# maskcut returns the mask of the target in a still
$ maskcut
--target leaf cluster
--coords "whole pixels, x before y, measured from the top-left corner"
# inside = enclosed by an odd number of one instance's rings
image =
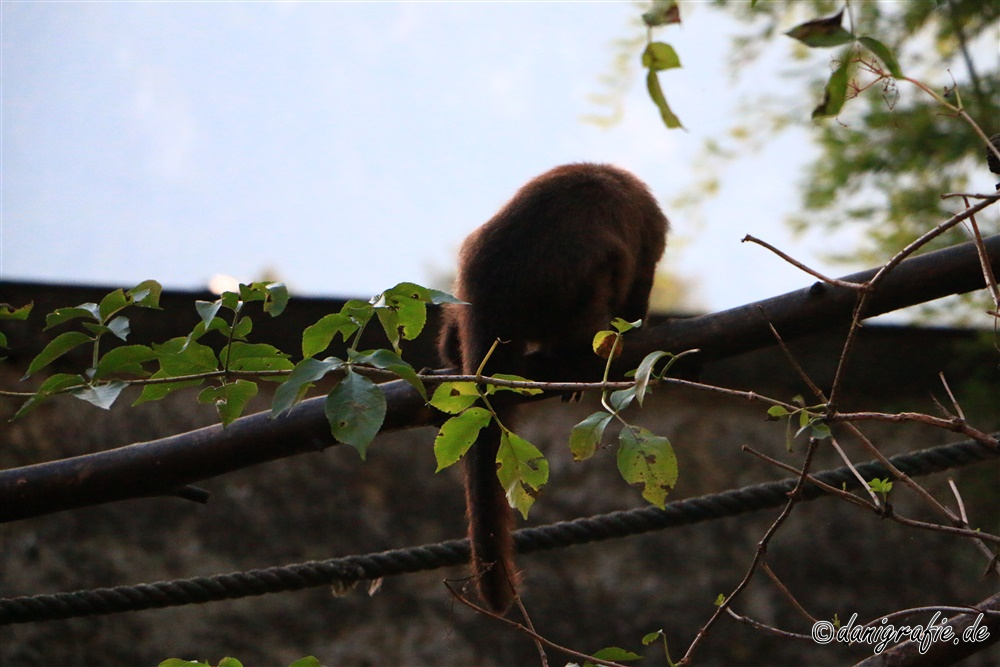
[[[247,306],[258,303],[263,313],[274,318],[283,312],[288,302],[288,291],[282,283],[262,282],[239,286],[237,291],[226,291],[215,300],[195,302],[198,321],[189,334],[149,345],[127,344],[105,350],[102,340],[108,333],[127,343],[131,331],[127,308],[159,308],[160,284],[150,279],[127,291],[115,290],[98,302],[57,309],[46,317],[45,329],[74,327],[55,336],[29,364],[25,380],[80,346],[91,345],[91,365],[81,373],[56,373],[45,379],[37,390],[29,394],[14,418],[23,416],[49,398],[66,393],[108,410],[127,386],[141,386],[141,392],[133,405],[159,400],[181,389],[203,386],[197,400],[215,407],[224,426],[242,415],[249,401],[258,394],[258,381],[280,382],[271,409],[275,417],[293,407],[314,384],[333,371],[343,376],[327,398],[327,415],[334,437],[357,448],[361,455],[381,426],[385,413],[385,396],[363,372],[382,372],[407,380],[426,398],[426,390],[414,369],[399,356],[401,342],[417,337],[426,323],[426,305],[458,301],[448,294],[404,282],[368,301],[352,300],[337,313],[325,316],[302,333],[302,361],[293,364],[290,355],[269,344],[250,342],[254,322]],[[371,320],[379,321],[392,349],[357,351],[357,343]],[[345,360],[335,357],[317,358],[338,336],[351,343]],[[20,308],[3,307],[0,319],[26,320],[31,311],[31,304]],[[205,341],[214,336],[215,346]]]
[[[801,182],[803,210],[790,221],[796,230],[840,228],[850,223],[862,223],[858,245],[831,256],[843,262],[873,264],[914,240],[948,214],[939,197],[940,193],[965,191],[974,172],[986,173],[983,137],[969,121],[981,122],[986,137],[1000,130],[995,110],[1000,88],[996,57],[982,58],[1000,15],[1000,5],[972,0],[895,3],[784,0],[750,5],[715,0],[754,28],[735,43],[733,62],[742,68],[771,38],[781,34],[794,38],[800,47],[796,56],[817,49],[833,49],[830,72],[824,72],[820,99],[811,118],[824,119],[839,115],[839,122],[812,125],[821,153],[806,169]],[[745,131],[759,137],[758,128],[770,124],[775,130],[803,123],[798,91],[785,99],[762,99],[755,107],[773,109],[767,121]],[[815,62],[804,60],[797,73],[805,84],[816,80]],[[958,228],[939,239],[934,248],[966,240]],[[899,65],[905,55],[907,67]]]
[[[129,308],[159,308],[160,284],[148,280],[130,290],[114,290],[99,302],[58,309],[47,316],[45,329],[73,327],[56,335],[30,363],[25,378],[39,372],[78,346],[91,345],[91,365],[81,373],[54,373],[28,396],[15,417],[20,417],[55,395],[68,394],[108,410],[127,386],[142,388],[133,405],[160,400],[181,389],[201,387],[196,400],[214,406],[224,427],[240,417],[258,392],[260,382],[278,382],[271,405],[271,418],[280,418],[305,398],[309,390],[325,379],[335,382],[325,397],[324,410],[333,437],[355,448],[362,458],[384,422],[388,402],[375,380],[402,378],[431,405],[450,416],[443,424],[433,443],[438,471],[457,462],[478,439],[483,429],[492,425],[499,430],[497,473],[511,506],[526,515],[549,476],[549,464],[538,448],[502,423],[490,401],[498,391],[529,395],[543,392],[518,376],[498,375],[478,381],[443,382],[429,395],[424,379],[402,356],[402,345],[420,335],[426,325],[428,304],[462,303],[451,295],[410,283],[401,283],[368,301],[352,300],[302,331],[300,362],[272,345],[253,341],[253,304],[269,317],[280,316],[288,302],[288,291],[282,283],[264,282],[241,285],[211,301],[196,301],[197,323],[188,334],[150,345],[130,344]],[[602,394],[605,411],[594,413],[574,428],[569,443],[575,460],[592,458],[610,421],[620,422],[617,463],[624,480],[639,487],[645,500],[662,507],[677,478],[677,461],[668,439],[626,421],[622,414],[633,402],[641,405],[653,382],[661,379],[678,356],[660,352],[649,355],[634,373],[631,386]],[[623,334],[641,324],[616,319],[611,330],[599,332],[593,340],[594,353],[606,359],[605,384],[612,360],[620,354]],[[389,348],[358,350],[362,334],[371,323],[378,323]],[[31,306],[0,309],[0,318],[24,320],[31,314]],[[346,355],[325,355],[333,343],[346,343]],[[107,350],[101,339],[109,334],[125,343]]]
[[[808,431],[810,437],[819,440],[823,440],[831,436],[831,431],[825,420],[828,406],[824,404],[811,406],[806,406],[804,399],[801,395],[796,395],[791,401],[800,408],[791,410],[781,405],[772,405],[767,412],[768,418],[774,420],[787,418],[786,435],[786,447],[789,452],[793,451],[794,441],[798,436]],[[798,429],[794,430],[797,422]]]

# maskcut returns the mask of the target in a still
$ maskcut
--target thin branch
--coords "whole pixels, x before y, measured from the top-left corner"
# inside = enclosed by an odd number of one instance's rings
[[[779,590],[798,612],[811,623],[815,623],[819,620],[814,618],[799,602],[772,570],[766,561],[760,565],[764,571]]]
[[[857,505],[867,510],[878,511],[878,505],[871,504],[851,493],[824,483],[812,475],[806,475],[807,481],[830,494]],[[790,465],[768,456],[744,444],[741,449],[746,452],[774,466],[793,474],[799,474],[800,470]],[[855,476],[862,481],[861,487],[867,489],[868,485],[855,470]]]
[[[965,422],[966,418],[960,405],[954,395],[947,381],[943,372],[939,372],[939,377],[950,399],[959,419]]]
[[[801,492],[806,480],[818,443],[815,438],[810,438],[810,443],[795,488],[789,494],[789,499],[781,513],[775,520],[759,542],[753,559],[744,577],[729,596],[718,606],[712,616],[700,629],[684,655],[678,663],[676,667],[682,667],[689,664],[697,647],[704,639],[711,628],[718,620],[723,612],[727,611],[735,598],[739,596],[749,583],[754,573],[763,559],[770,541],[780,527],[790,515],[792,510],[801,498]]]
[[[810,635],[806,635],[783,630],[766,624],[746,616],[738,614],[730,608],[726,610],[730,617],[737,621],[755,629],[760,630],[783,638],[810,641],[814,641]]]
[[[872,500],[873,508],[882,508],[883,504],[878,498],[877,494],[872,490],[867,480],[864,479],[854,466],[850,459],[835,437],[830,437],[831,444],[842,460],[852,473],[861,483],[861,488],[865,489]]]
[[[868,316],[866,312],[873,295],[887,276],[908,257],[935,238],[971,216],[1000,200],[999,196],[994,198],[984,200],[941,223],[909,244],[890,259],[867,283],[865,289],[858,292],[850,329],[846,337],[829,396],[829,403],[836,405],[848,360],[861,325],[861,318]]]
[[[957,417],[951,418],[943,418],[921,413],[910,412],[892,413],[870,412],[836,412],[825,417],[828,423],[847,422],[876,421],[896,423],[916,422],[962,434],[984,445],[994,448],[1000,448],[1000,442],[994,437],[969,425],[963,420]]]
[[[751,242],[759,245],[769,250],[797,268],[808,274],[813,276],[826,283],[856,290],[861,290],[865,288],[865,285],[828,277],[821,273],[807,266],[770,244],[753,236],[748,234],[740,242]]]
[[[959,515],[964,525],[970,525],[962,497],[954,481],[954,479],[949,477],[948,482],[949,486],[952,491],[958,505],[959,511]]]
[[[973,236],[979,255],[984,277],[984,281],[993,298],[996,311],[1000,311],[1000,289],[987,256],[983,243],[983,239],[978,224],[974,215],[969,217],[969,223],[973,233]],[[967,207],[969,206],[969,200],[965,196],[964,201]],[[990,145],[992,149],[992,141]]]
[[[590,655],[575,651],[569,648],[562,646],[551,641],[524,625],[481,607],[470,601],[453,588],[449,582],[445,580],[444,584],[455,599],[478,613],[503,623],[529,636],[537,642],[542,644],[576,659],[590,662],[608,667],[629,667],[620,663],[600,659]]]

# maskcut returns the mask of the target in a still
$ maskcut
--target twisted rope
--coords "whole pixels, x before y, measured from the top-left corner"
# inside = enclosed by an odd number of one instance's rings
[[[188,579],[61,593],[0,599],[0,625],[35,622],[218,601],[335,584],[349,584],[359,581],[468,563],[469,547],[467,539],[449,541],[397,550]],[[783,506],[798,478],[789,478],[674,502],[662,509],[651,507],[616,512],[515,531],[514,539],[519,553],[527,553],[616,538]],[[909,476],[919,476],[999,458],[1000,450],[969,441],[891,457],[892,464]],[[834,487],[857,488],[861,482],[845,467],[814,474],[817,479]],[[877,461],[855,466],[864,479],[888,476],[888,471]],[[802,500],[816,499],[826,492],[813,485],[804,486]]]

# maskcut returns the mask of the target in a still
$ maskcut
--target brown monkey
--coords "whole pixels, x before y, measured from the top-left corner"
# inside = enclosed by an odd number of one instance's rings
[[[581,368],[593,368],[592,336],[617,317],[632,321],[645,317],[656,264],[664,251],[668,222],[645,184],[623,169],[601,164],[569,164],[544,173],[523,186],[495,216],[468,236],[461,247],[455,295],[471,304],[447,306],[439,348],[443,363],[460,367],[464,374],[474,374],[497,338],[502,341],[485,366],[483,374],[506,373],[524,375],[530,357],[534,368],[545,367],[561,379],[579,379]],[[492,424],[465,455],[466,496],[473,569],[482,598],[494,611],[505,612],[512,602],[517,575],[513,559],[512,513],[496,473],[500,430]],[[490,402],[507,427],[517,399],[507,391],[493,395]]]

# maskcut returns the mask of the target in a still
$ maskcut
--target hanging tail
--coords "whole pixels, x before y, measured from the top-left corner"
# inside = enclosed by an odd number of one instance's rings
[[[518,579],[514,557],[513,516],[504,491],[497,476],[497,455],[499,448],[501,431],[495,422],[482,430],[478,439],[465,456],[467,514],[472,555],[471,566],[480,596],[492,611],[502,614],[509,609],[514,600]],[[502,406],[505,397],[494,397],[493,406],[506,426],[513,411],[513,405]]]

